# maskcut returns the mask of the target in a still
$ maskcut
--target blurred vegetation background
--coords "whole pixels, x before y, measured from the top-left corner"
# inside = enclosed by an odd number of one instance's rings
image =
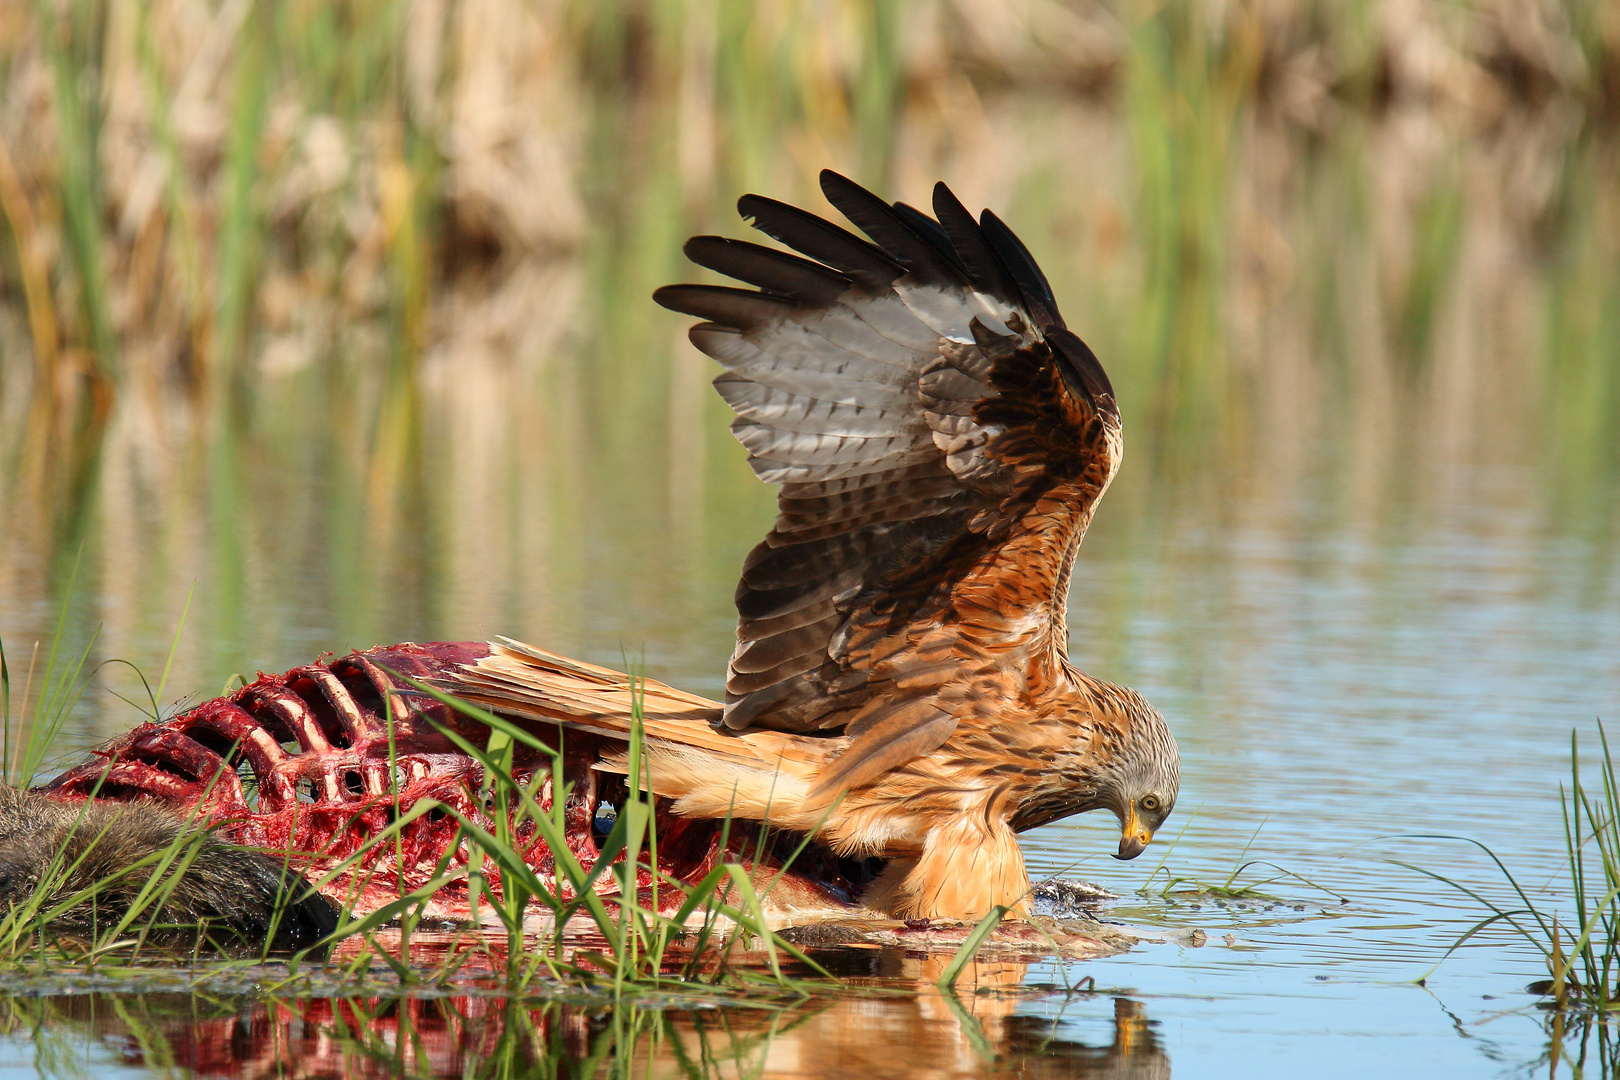
[[[656,285],[691,276],[679,246],[694,231],[743,235],[733,200],[754,190],[827,211],[813,180],[828,165],[918,205],[941,177],[973,208],[990,205],[1017,229],[1050,274],[1068,319],[1107,364],[1125,408],[1129,454],[1093,543],[1124,545],[1159,514],[1192,505],[1219,527],[1255,489],[1284,515],[1307,486],[1328,486],[1333,513],[1380,528],[1414,500],[1441,500],[1465,465],[1535,470],[1544,514],[1580,531],[1612,536],[1620,439],[1620,6],[1606,0],[1075,0],[148,0],[20,0],[0,6],[0,632],[43,632],[77,562],[74,625],[105,626],[103,652],[159,667],[195,582],[189,641],[172,684],[210,689],[228,672],[300,662],[319,649],[507,632],[617,662],[619,643],[647,644],[653,673],[719,685],[737,562],[770,520],[772,493],[751,480],[680,318],[649,302]]]

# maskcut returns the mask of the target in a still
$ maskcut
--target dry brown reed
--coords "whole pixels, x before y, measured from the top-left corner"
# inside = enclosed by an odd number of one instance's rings
[[[1353,497],[1375,498],[1420,462],[1551,460],[1573,490],[1615,470],[1609,432],[1620,411],[1620,207],[1613,130],[1620,113],[1620,14],[1603,0],[1398,0],[1071,4],[1050,0],[804,0],[757,6],[722,0],[347,0],[32,0],[0,7],[0,594],[26,634],[86,538],[95,587],[128,602],[104,611],[112,647],[146,662],[201,576],[201,631],[226,646],[206,670],[269,660],[246,642],[276,639],[283,604],[314,604],[355,643],[434,632],[449,605],[563,643],[605,506],[636,507],[659,540],[626,539],[619,555],[674,569],[624,586],[725,597],[746,528],[713,525],[769,513],[725,437],[680,323],[649,304],[650,289],[681,274],[678,243],[693,230],[740,231],[728,204],[746,189],[822,206],[813,175],[829,165],[915,203],[942,176],[973,206],[993,205],[1023,233],[1122,391],[1133,452],[1115,504],[1142,499],[1139,476],[1203,478],[1212,460],[1285,493],[1316,471],[1327,440]],[[656,599],[647,608],[723,618],[718,606]],[[635,640],[680,639],[684,621],[636,627]]]
[[[1361,2],[1329,8],[1305,2],[1152,6],[970,0],[818,2],[742,7],[711,0],[657,0],[599,5],[555,0],[363,0],[335,5],[267,1],[35,2],[0,15],[0,199],[11,236],[5,296],[27,312],[27,339],[43,377],[73,349],[89,353],[104,378],[202,383],[252,338],[257,368],[285,372],[332,348],[343,325],[391,313],[410,348],[447,335],[454,281],[466,273],[570,260],[587,244],[591,200],[635,170],[672,168],[679,178],[672,218],[701,219],[742,186],[802,192],[825,161],[909,192],[943,169],[983,197],[1008,196],[1034,169],[1072,164],[1031,159],[1030,135],[1003,113],[1007,106],[1157,113],[1131,133],[1136,171],[1151,185],[1156,138],[1198,159],[1200,191],[1220,204],[1231,190],[1267,203],[1266,176],[1300,167],[1299,132],[1349,134],[1353,117],[1374,116],[1391,176],[1372,201],[1398,205],[1385,244],[1397,248],[1420,235],[1425,190],[1457,135],[1506,148],[1504,212],[1534,219],[1545,212],[1573,134],[1614,116],[1620,15],[1597,1]],[[1147,213],[1183,215],[1192,208],[1179,192],[1164,197]],[[1236,229],[1250,247],[1266,247],[1264,222]],[[1424,254],[1387,251],[1408,277]]]

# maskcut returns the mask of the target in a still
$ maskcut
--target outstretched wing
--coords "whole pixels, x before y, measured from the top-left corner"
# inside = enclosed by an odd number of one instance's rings
[[[706,320],[691,329],[692,342],[726,368],[714,385],[738,415],[732,427],[760,479],[781,484],[778,521],[746,559],[737,593],[738,641],[728,672],[724,723],[728,728],[845,732],[854,738],[830,778],[838,786],[857,785],[942,743],[955,727],[963,702],[940,692],[961,666],[920,644],[929,631],[955,627],[979,648],[1011,643],[1010,636],[1062,626],[1069,560],[1120,458],[1119,418],[1109,380],[1091,350],[1064,326],[1045,277],[1014,234],[988,210],[976,222],[942,182],[934,187],[934,218],[903,204],[890,205],[830,170],[821,174],[823,192],[872,242],[797,208],[756,195],[742,197],[738,210],[758,228],[806,257],[711,235],[692,238],[684,250],[693,261],[758,289],[676,284],[657,291],[659,304]]]

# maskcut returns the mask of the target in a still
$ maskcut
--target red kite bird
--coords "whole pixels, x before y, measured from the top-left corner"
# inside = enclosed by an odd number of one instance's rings
[[[699,318],[690,339],[724,368],[714,385],[738,416],[732,426],[759,478],[781,486],[776,524],[745,561],[735,599],[740,617],[722,705],[651,682],[644,689],[650,787],[681,840],[661,841],[660,871],[688,881],[720,857],[717,821],[737,818],[816,838],[814,857],[796,866],[799,903],[829,896],[903,917],[978,917],[997,904],[1023,913],[1029,884],[1016,834],[1074,813],[1107,809],[1121,821],[1120,859],[1136,857],[1171,812],[1178,793],[1179,752],[1162,717],[1134,691],[1088,677],[1069,662],[1065,601],[1077,547],[1121,460],[1121,423],[1110,382],[1092,351],[1064,325],[1046,279],[1017,237],[989,210],[976,221],[942,183],[933,190],[933,217],[904,204],[887,204],[841,175],[822,173],[822,192],[869,240],[790,205],[750,194],[738,206],[754,226],[800,254],[715,236],[693,237],[684,250],[693,261],[754,288],[675,284],[654,294],[661,305]],[[606,779],[625,770],[633,687],[623,675],[511,642],[495,645],[398,646],[270,677],[163,725],[147,725],[51,785],[56,795],[148,795],[194,805],[220,766],[243,759],[257,781],[253,798],[219,784],[213,814],[231,840],[308,852],[346,853],[342,831],[389,799],[382,721],[398,672],[430,677],[456,694],[555,734],[571,755],[570,845],[588,856]],[[404,795],[452,800],[466,785],[468,760],[407,712],[397,713],[394,752],[412,760]],[[415,858],[431,867],[454,830],[422,833]]]

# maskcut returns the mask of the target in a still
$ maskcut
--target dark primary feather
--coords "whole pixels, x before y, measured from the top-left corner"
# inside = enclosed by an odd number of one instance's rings
[[[1047,334],[1047,338],[1062,366],[1061,371],[1074,389],[1095,403],[1105,397],[1113,399],[1113,389],[1104,369],[1090,348],[1077,336],[1063,327],[1052,327]]]
[[[841,213],[863,231],[886,255],[906,268],[909,274],[921,283],[949,285],[958,277],[949,257],[943,255],[922,236],[908,226],[902,214],[874,194],[831,170],[823,170],[820,176],[820,185],[825,196]]]
[[[832,304],[850,286],[852,279],[825,266],[781,251],[746,242],[715,236],[698,236],[690,239],[682,250],[692,262],[723,273],[789,299],[814,304]]]
[[[1089,497],[1069,488],[1089,469],[1112,476],[1108,430],[1118,431],[1112,391],[1096,357],[1063,326],[1048,283],[1022,243],[991,213],[976,221],[942,183],[933,190],[934,219],[906,204],[889,204],[843,177],[824,171],[822,191],[872,242],[797,208],[753,194],[738,201],[739,212],[799,255],[714,237],[694,237],[686,249],[695,262],[764,291],[678,284],[656,292],[659,304],[705,319],[690,332],[693,342],[725,367],[714,385],[739,416],[732,426],[760,478],[782,484],[776,526],[747,559],[737,591],[738,643],[728,672],[725,726],[848,734],[853,743],[820,780],[821,787],[858,786],[941,744],[956,727],[955,705],[941,694],[956,669],[916,655],[906,643],[911,630],[947,616],[951,588],[972,568],[989,560],[1037,500],[1052,493],[1077,504]],[[1061,611],[1062,596],[1038,598]]]
[[[1021,302],[1019,289],[1002,262],[988,244],[977,222],[943,182],[937,182],[933,190],[933,205],[942,233],[957,253],[975,286],[1009,305],[1019,306]]]
[[[655,299],[664,306],[711,321],[724,328],[746,331],[768,325],[796,306],[792,300],[769,296],[759,292],[723,286],[701,285],[665,286],[655,292]]]
[[[1018,237],[993,213],[987,209],[982,212],[980,222],[982,235],[1017,285],[1025,306],[1034,318],[1037,329],[1044,330],[1054,325],[1060,327],[1064,325],[1049,284],[1043,272]]]
[[[891,210],[909,230],[924,241],[957,272],[963,268],[949,236],[938,222],[906,203],[896,202],[891,205]]]
[[[866,288],[876,291],[886,290],[905,270],[878,248],[843,229],[802,209],[758,195],[745,195],[738,202],[738,213],[761,231],[801,253],[847,275]]]

